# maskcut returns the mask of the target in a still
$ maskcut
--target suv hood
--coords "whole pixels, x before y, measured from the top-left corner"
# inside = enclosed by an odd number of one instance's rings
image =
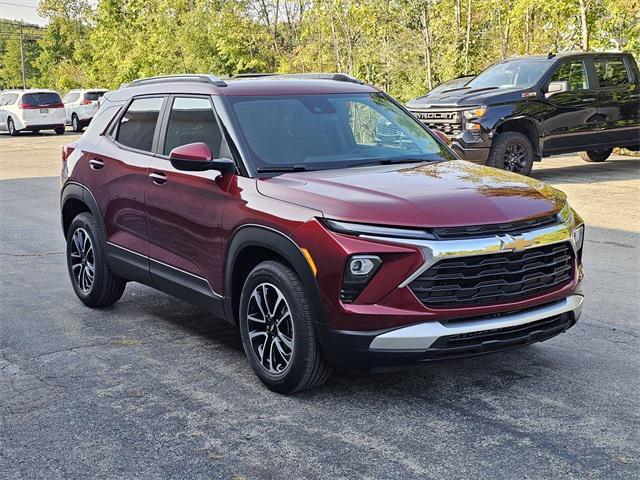
[[[258,191],[266,196],[321,211],[325,217],[339,220],[372,224],[414,227],[439,227],[504,223],[557,213],[565,204],[565,194],[537,180],[508,172],[459,160],[409,166],[404,165],[364,167],[283,174],[272,178],[256,180]]]
[[[428,94],[408,102],[406,106],[409,110],[418,109],[425,109],[434,106],[444,106],[455,107],[474,106],[484,104],[489,106],[504,103],[522,100],[522,93],[524,90],[520,88],[507,88],[475,89],[460,88],[452,90],[439,92],[432,94]]]

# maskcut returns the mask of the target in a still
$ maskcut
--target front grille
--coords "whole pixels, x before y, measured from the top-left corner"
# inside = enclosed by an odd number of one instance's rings
[[[446,227],[442,227],[434,228],[430,231],[439,239],[445,240],[454,239],[463,239],[477,237],[486,237],[503,234],[509,234],[513,235],[529,231],[559,224],[560,220],[557,215],[551,215],[546,217],[542,217],[521,221],[507,223],[487,225]]]
[[[424,111],[413,111],[414,115],[428,127],[432,129],[438,130],[450,136],[456,136],[462,132],[462,117],[458,111],[451,111],[428,110]]]
[[[448,308],[483,305],[508,302],[551,291],[569,283],[572,275],[573,251],[569,243],[561,243],[528,249],[520,252],[500,253],[468,257],[444,259],[436,263],[409,284],[410,289],[426,306],[438,308]]]
[[[429,360],[453,358],[492,352],[513,348],[545,340],[565,331],[575,324],[575,315],[571,312],[562,314],[527,324],[484,331],[440,337],[426,352],[425,360]]]

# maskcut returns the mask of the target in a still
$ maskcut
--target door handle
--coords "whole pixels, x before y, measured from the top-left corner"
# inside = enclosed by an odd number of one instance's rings
[[[88,161],[91,169],[92,168],[94,170],[98,170],[103,168],[104,166],[104,161],[97,159],[92,159]]]
[[[582,99],[583,104],[584,103],[587,103],[596,101],[596,98],[586,98]]]
[[[149,173],[149,177],[152,178],[154,184],[159,185],[165,184],[167,180],[167,178],[165,174],[157,172]]]

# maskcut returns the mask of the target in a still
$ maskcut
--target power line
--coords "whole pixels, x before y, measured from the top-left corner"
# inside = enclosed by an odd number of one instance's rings
[[[0,4],[10,6],[26,8],[37,10],[38,6],[19,4],[15,3],[5,2],[0,1]]]

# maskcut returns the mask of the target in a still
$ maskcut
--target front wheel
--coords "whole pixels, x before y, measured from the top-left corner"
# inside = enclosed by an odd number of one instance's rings
[[[314,313],[309,296],[297,275],[291,268],[277,261],[265,261],[254,268],[248,276],[241,294],[239,315],[240,329],[244,350],[255,373],[268,388],[282,394],[294,393],[321,385],[331,375],[331,369],[321,351],[314,324]]]
[[[604,162],[610,156],[614,149],[601,149],[599,150],[592,150],[588,151],[580,152],[580,156],[584,161],[591,162]]]
[[[79,299],[86,305],[90,307],[101,307],[110,305],[120,300],[126,285],[126,281],[114,275],[109,268],[104,250],[104,242],[101,230],[95,217],[89,213],[81,213],[73,219],[67,235],[67,246],[66,251],[68,270],[73,288]]]
[[[498,134],[494,139],[486,165],[525,175],[529,175],[532,169],[535,153],[532,145],[528,137],[521,133],[517,132],[504,132]]]

